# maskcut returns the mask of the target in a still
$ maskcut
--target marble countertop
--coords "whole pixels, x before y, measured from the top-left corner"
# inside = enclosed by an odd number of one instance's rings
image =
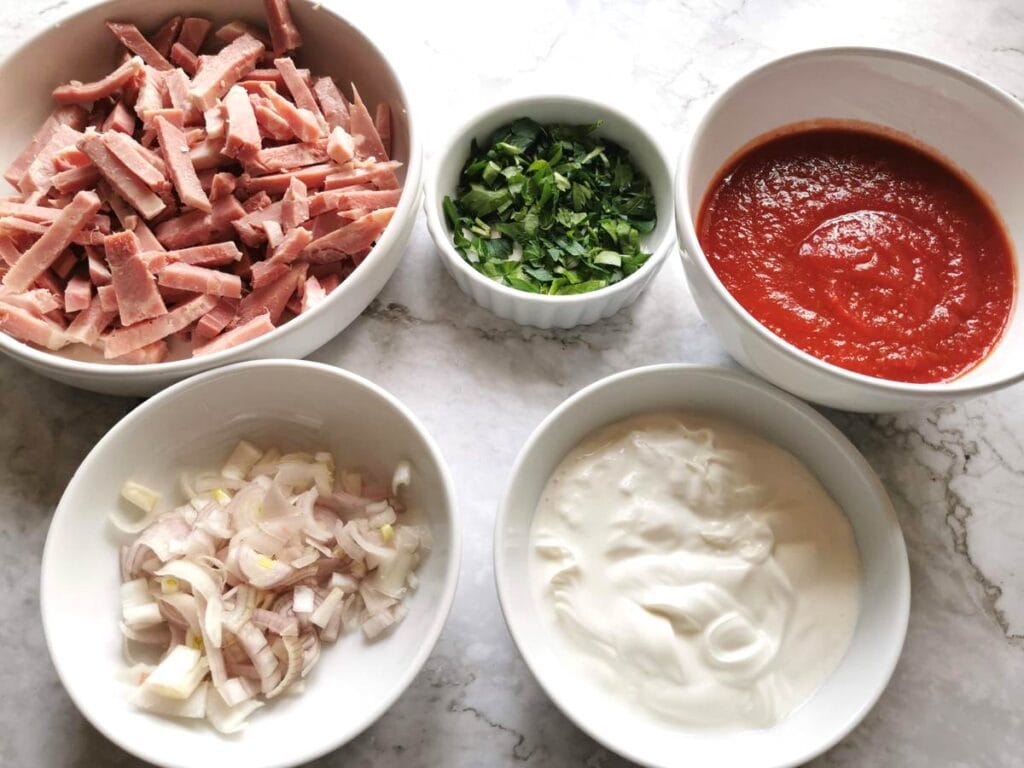
[[[539,420],[568,395],[598,378],[637,365],[674,361],[732,364],[693,306],[678,260],[672,258],[636,306],[599,325],[562,333],[522,328],[491,316],[466,298],[443,271],[421,219],[401,265],[383,293],[350,328],[311,357],[366,375],[404,400],[435,435],[454,472],[465,533],[462,576],[451,619],[427,665],[404,697],[371,729],[315,766],[574,766],[604,768],[628,765],[578,731],[547,699],[520,660],[503,623],[492,580],[491,533],[496,504],[515,454]],[[460,0],[408,3],[326,1],[349,16],[386,49],[413,93],[428,157],[459,118],[506,93],[567,90],[602,98],[634,111],[660,133],[671,156],[677,156],[686,129],[707,99],[743,70],[780,54],[814,45],[850,43],[900,47],[950,60],[1024,97],[1024,8],[1015,0],[813,0],[656,0],[649,2],[578,0],[521,0],[511,6]],[[907,541],[913,581],[912,615],[904,654],[888,690],[860,727],[813,766],[1017,766],[1024,757],[1024,566],[1024,521],[1017,501],[1024,492],[1024,387],[929,412],[892,416],[828,415],[866,455],[893,497]],[[141,765],[100,736],[78,713],[58,681],[46,651],[38,613],[38,567],[50,516],[71,473],[99,437],[137,403],[77,391],[35,376],[5,358],[0,364],[0,642],[5,659],[0,669],[0,765],[16,767]],[[0,54],[82,3],[78,0],[4,0]]]

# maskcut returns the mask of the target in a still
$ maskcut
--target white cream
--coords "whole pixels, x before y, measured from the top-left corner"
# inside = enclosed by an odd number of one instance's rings
[[[532,523],[530,572],[534,592],[551,627],[558,651],[609,696],[677,725],[735,730],[771,727],[807,700],[839,663],[852,635],[858,612],[860,564],[852,529],[845,515],[807,468],[789,453],[724,420],[664,412],[632,419],[597,431],[566,456],[546,485]]]

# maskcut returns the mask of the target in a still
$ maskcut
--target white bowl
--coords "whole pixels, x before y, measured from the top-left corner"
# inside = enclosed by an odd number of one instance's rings
[[[146,401],[113,427],[88,455],[71,480],[54,515],[43,554],[41,586],[42,619],[49,650],[59,676],[77,707],[96,728],[125,750],[158,765],[191,768],[291,766],[309,761],[343,744],[374,722],[406,689],[427,659],[445,623],[454,595],[460,560],[460,541],[452,481],[439,449],[416,418],[395,398],[369,381],[335,368],[310,362],[254,361],[209,372],[179,384]],[[120,485],[130,477],[158,489],[168,498],[175,494],[178,472],[218,465],[239,439],[247,436],[268,445],[333,451],[341,466],[362,465],[386,478],[400,460],[409,460],[414,471],[408,493],[433,533],[436,544],[419,569],[420,587],[405,599],[409,615],[381,640],[367,643],[359,632],[350,632],[325,647],[303,693],[276,700],[252,716],[248,729],[235,737],[223,737],[206,724],[165,719],[136,710],[126,698],[130,688],[117,678],[125,668],[118,628],[119,541],[107,519],[117,504]]]
[[[784,125],[816,119],[862,120],[896,130],[936,150],[975,181],[1005,217],[1006,229],[1015,252],[1017,274],[1021,276],[1024,241],[1024,185],[1024,107],[1007,93],[953,66],[908,53],[868,48],[829,48],[799,53],[773,61],[740,78],[713,101],[684,148],[676,178],[676,223],[686,276],[698,307],[731,355],[748,369],[807,400],[842,409],[873,412],[915,409],[989,392],[1019,381],[1024,375],[1024,302],[1016,301],[1004,337],[985,361],[963,376],[948,383],[916,384],[897,382],[854,373],[822,361],[781,339],[754,319],[727,291],[706,259],[695,234],[695,220],[708,187],[726,162],[749,141]]]
[[[315,72],[333,75],[342,83],[355,82],[367,104],[386,102],[392,107],[394,157],[403,163],[404,189],[394,217],[369,257],[319,306],[263,336],[229,350],[199,358],[145,365],[127,365],[81,362],[33,348],[0,332],[0,350],[43,375],[80,388],[117,395],[146,395],[193,374],[239,360],[276,357],[301,358],[316,350],[350,324],[382,289],[400,261],[418,212],[421,181],[421,155],[405,90],[383,53],[353,25],[315,0],[291,0],[292,13],[306,40],[296,57]],[[54,86],[72,79],[87,80],[106,74],[116,63],[116,42],[103,24],[106,19],[130,20],[145,30],[155,27],[172,15],[185,13],[203,16],[220,23],[239,18],[263,24],[263,3],[257,0],[112,0],[82,10],[24,42],[0,64],[0,109],[6,117],[0,135],[0,167],[6,168],[54,107],[49,95]]]
[[[462,290],[482,306],[500,317],[540,328],[567,328],[592,323],[612,315],[634,302],[663,264],[672,244],[672,183],[667,161],[651,133],[631,117],[609,106],[583,98],[568,96],[538,96],[506,102],[482,112],[463,125],[432,162],[427,181],[425,208],[428,228],[446,269]],[[485,141],[494,131],[520,117],[529,117],[541,123],[589,124],[599,120],[605,121],[596,134],[613,140],[628,151],[633,162],[650,180],[655,200],[658,221],[655,230],[645,238],[644,247],[652,255],[641,268],[618,283],[590,293],[561,296],[535,294],[502,285],[483,275],[465,261],[455,248],[442,208],[444,196],[454,194],[463,167],[468,159],[471,140]]]
[[[558,707],[584,731],[613,751],[641,764],[661,768],[702,768],[706,766],[742,766],[746,768],[778,768],[800,764],[827,750],[853,729],[874,705],[889,681],[903,646],[909,613],[909,569],[903,537],[886,492],[865,460],[842,434],[810,406],[752,377],[723,369],[680,365],[662,365],[631,370],[604,379],[576,393],[551,413],[532,434],[518,456],[498,512],[495,531],[495,572],[500,601],[511,635],[531,671]],[[685,410],[721,416],[751,430],[792,453],[808,467],[845,512],[853,528],[862,566],[860,613],[850,645],[837,669],[805,704],[771,729],[721,735],[673,728],[625,711],[584,681],[559,653],[532,591],[528,571],[529,535],[534,511],[546,482],[565,455],[595,429],[635,415],[663,410]]]

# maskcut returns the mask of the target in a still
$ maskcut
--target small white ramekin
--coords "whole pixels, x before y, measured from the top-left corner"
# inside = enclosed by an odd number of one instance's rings
[[[516,99],[485,110],[460,127],[433,161],[426,184],[425,207],[428,228],[445,267],[462,290],[482,306],[500,317],[540,328],[566,328],[593,323],[614,314],[634,302],[661,267],[673,244],[672,181],[668,163],[655,138],[633,118],[607,105],[579,97],[550,95]],[[658,219],[656,229],[646,238],[644,246],[652,255],[642,268],[618,283],[590,293],[562,296],[534,294],[502,285],[483,275],[465,261],[455,248],[442,208],[444,196],[454,194],[473,139],[483,142],[497,129],[520,117],[529,117],[541,123],[589,124],[599,120],[604,121],[597,134],[613,140],[628,151],[633,162],[650,180],[654,194]]]

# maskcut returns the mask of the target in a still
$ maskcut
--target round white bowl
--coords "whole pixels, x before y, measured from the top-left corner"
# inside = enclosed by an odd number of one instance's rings
[[[154,764],[179,768],[268,768],[305,763],[347,742],[375,721],[408,687],[429,655],[445,623],[454,596],[460,560],[460,540],[452,478],[435,443],[411,411],[378,386],[342,370],[311,362],[253,361],[202,374],[160,393],[123,418],[91,451],[72,478],[53,517],[43,555],[41,585],[42,620],[50,653],[60,678],[77,707],[92,724],[120,747]],[[280,698],[254,714],[247,730],[233,737],[222,736],[206,723],[172,720],[141,712],[128,702],[129,687],[117,677],[126,669],[118,627],[119,546],[122,540],[108,521],[125,479],[137,479],[173,499],[180,470],[218,466],[240,437],[288,449],[331,449],[341,466],[364,466],[386,478],[400,460],[409,460],[414,474],[407,492],[433,533],[435,545],[419,569],[420,587],[406,598],[407,617],[378,641],[366,642],[360,632],[349,632],[325,648],[302,694]]]
[[[479,304],[500,317],[540,328],[566,328],[593,323],[610,316],[634,302],[661,267],[672,245],[672,182],[668,162],[651,133],[633,118],[609,106],[583,98],[570,96],[536,96],[503,103],[476,115],[456,131],[452,139],[438,154],[432,163],[426,184],[425,210],[428,228],[446,269],[461,289]],[[641,268],[618,283],[590,293],[561,296],[535,294],[502,285],[477,271],[455,249],[442,207],[444,196],[454,194],[473,139],[483,143],[497,129],[521,117],[529,117],[543,124],[552,123],[588,124],[602,119],[604,123],[596,134],[612,140],[629,151],[632,162],[651,180],[658,220],[655,230],[645,238],[644,246],[651,256]]]
[[[778,768],[800,764],[827,750],[853,729],[874,705],[889,681],[903,646],[909,613],[910,592],[908,562],[902,534],[886,492],[866,461],[840,432],[808,405],[752,377],[723,369],[681,365],[661,365],[631,370],[606,378],[578,392],[553,411],[532,434],[518,456],[498,512],[495,531],[495,572],[500,601],[510,632],[527,665],[555,704],[584,731],[608,748],[643,765],[665,768],[736,766],[747,768]],[[531,523],[538,500],[551,474],[569,451],[597,428],[638,414],[667,410],[695,411],[729,419],[784,448],[804,463],[843,509],[853,528],[862,566],[860,612],[850,645],[840,664],[811,699],[772,729],[722,734],[674,728],[623,708],[582,678],[566,662],[532,592],[528,569]]]
[[[33,348],[0,332],[0,350],[41,374],[76,387],[118,395],[146,395],[196,373],[236,361],[272,357],[301,358],[311,353],[347,327],[382,289],[400,261],[416,218],[421,188],[421,155],[405,89],[383,53],[359,30],[316,0],[292,0],[291,9],[305,40],[296,57],[315,72],[334,75],[340,83],[354,82],[369,105],[387,101],[392,111],[394,158],[403,163],[404,190],[392,221],[367,259],[320,305],[263,336],[228,350],[199,358],[144,365],[129,365],[81,362]],[[175,14],[199,15],[221,23],[240,18],[263,25],[263,3],[259,0],[111,0],[84,9],[26,41],[0,64],[0,103],[5,119],[0,135],[0,167],[5,167],[21,150],[54,107],[49,95],[54,86],[71,79],[88,80],[106,73],[115,66],[116,42],[103,23],[109,19],[133,21],[146,31]]]
[[[794,54],[769,63],[740,78],[714,100],[694,130],[680,160],[676,180],[676,222],[686,276],[698,307],[731,355],[745,367],[785,389],[811,401],[842,409],[871,412],[915,409],[989,392],[1019,381],[1024,375],[1024,302],[1016,301],[1005,335],[990,355],[976,368],[951,382],[927,384],[902,383],[858,374],[824,362],[781,339],[758,322],[728,292],[707,261],[696,236],[695,222],[708,187],[735,153],[757,137],[789,124],[822,119],[867,121],[897,131],[933,149],[973,179],[1002,215],[1015,253],[1018,277],[1024,255],[1024,216],[1018,215],[1024,204],[1024,107],[1007,93],[956,67],[909,53],[869,48],[829,48]]]

